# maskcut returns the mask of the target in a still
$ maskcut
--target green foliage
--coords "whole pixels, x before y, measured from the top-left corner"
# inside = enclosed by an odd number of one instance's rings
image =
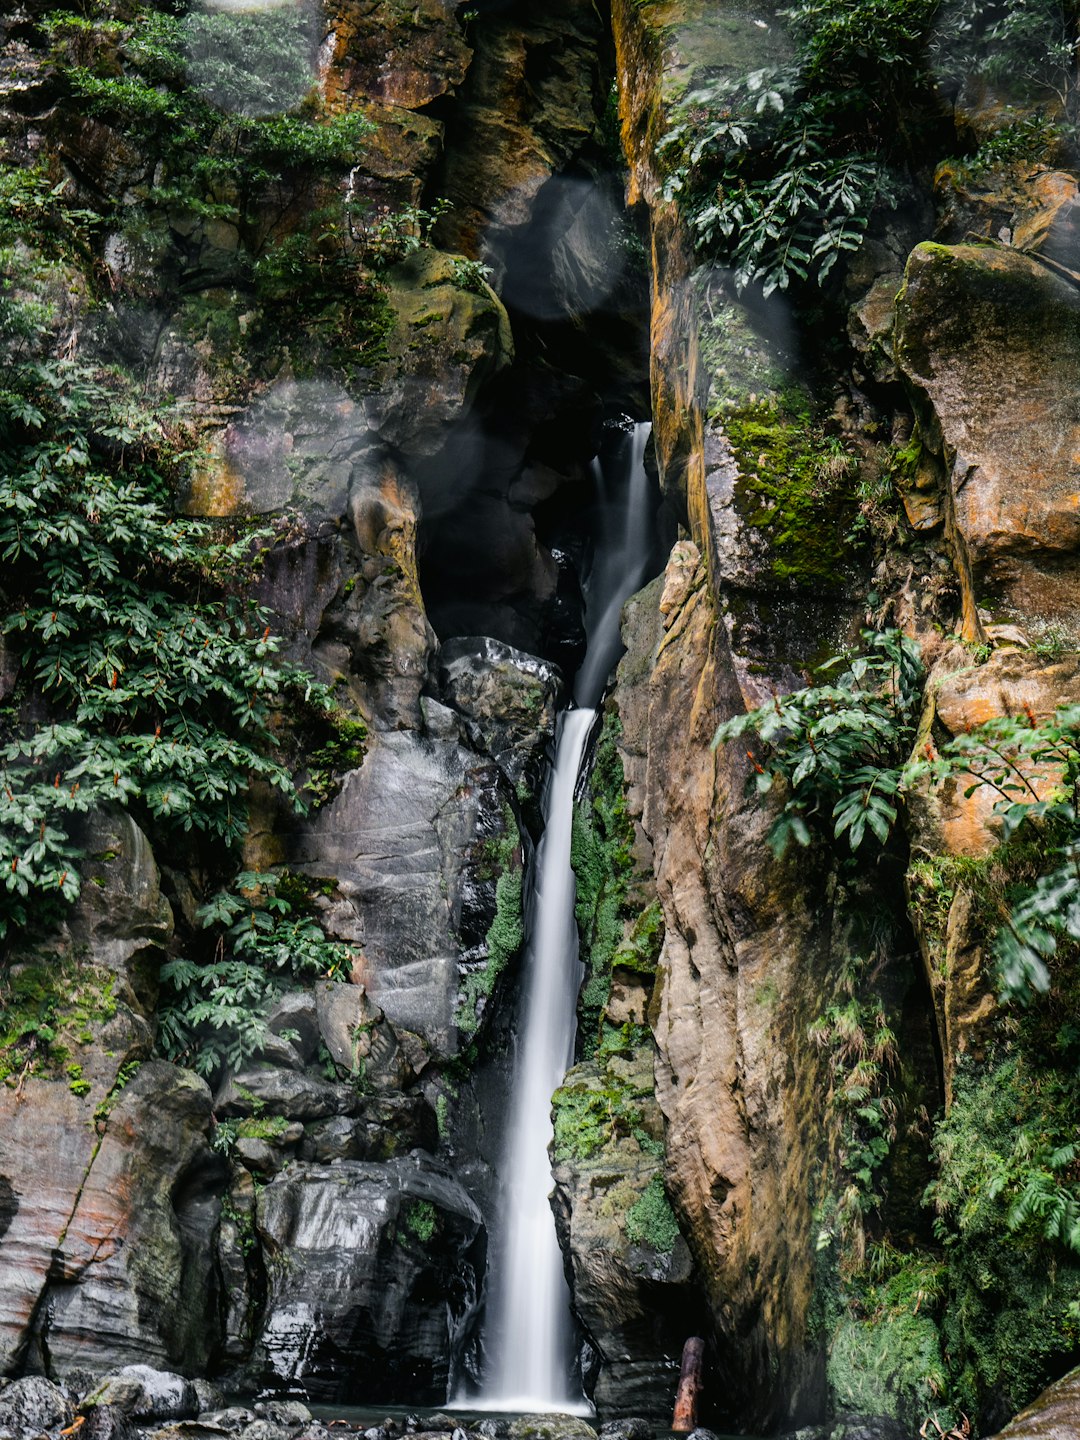
[[[617,953],[624,944],[626,921],[638,918],[629,895],[634,878],[633,829],[626,809],[624,773],[617,743],[622,728],[615,712],[605,713],[595,752],[586,804],[575,807],[572,824],[571,863],[576,882],[576,915],[587,979],[578,1005],[584,1054],[593,1054],[600,1031],[601,1016],[610,991],[611,971]],[[658,930],[662,921],[658,911],[652,911],[652,935],[645,943],[645,949],[659,948]],[[627,936],[625,941],[628,963],[637,952],[636,943]]]
[[[316,806],[324,805],[339,792],[343,775],[360,767],[363,761],[369,736],[368,727],[362,718],[354,718],[336,708],[327,713],[326,721],[332,732],[327,743],[312,750],[307,757],[309,774],[306,788]]]
[[[454,1021],[465,1036],[475,1034],[483,1012],[483,1002],[492,994],[500,976],[519,952],[524,941],[524,920],[522,902],[523,875],[519,852],[520,840],[514,815],[508,808],[504,812],[504,833],[496,844],[493,859],[496,874],[495,913],[485,938],[486,957],[483,964],[465,977]]]
[[[795,54],[746,73],[724,71],[689,91],[672,112],[672,123],[656,149],[667,169],[665,197],[679,199],[700,252],[732,268],[737,288],[759,283],[765,295],[798,282],[824,283],[840,259],[861,247],[874,208],[897,199],[886,165],[899,105],[921,88],[920,47],[934,6],[927,0],[896,6],[885,0],[806,0],[785,12],[795,43]]]
[[[792,839],[803,846],[811,844],[811,826],[825,827],[834,839],[845,838],[852,851],[858,850],[870,833],[884,846],[897,819],[902,757],[911,749],[921,691],[922,668],[917,647],[897,630],[864,633],[864,652],[838,656],[821,668],[820,674],[839,671],[832,682],[776,697],[765,706],[721,724],[714,737],[713,747],[755,734],[765,749],[758,754],[747,750],[759,796],[765,796],[779,780],[786,786],[782,809],[770,830],[770,845],[781,855]]]
[[[423,1200],[413,1200],[409,1205],[404,1216],[406,1230],[422,1244],[429,1244],[435,1235],[438,1227],[438,1215],[433,1203]]]
[[[215,938],[213,958],[203,965],[182,957],[170,961],[161,968],[161,978],[177,992],[174,1001],[160,1008],[158,1043],[164,1054],[176,1063],[188,1064],[202,1075],[214,1075],[224,1066],[236,1069],[262,1048],[268,1037],[265,1015],[271,1003],[288,983],[323,976],[331,979],[347,977],[354,957],[348,945],[328,940],[317,921],[297,911],[278,891],[278,875],[242,871],[230,891],[221,891],[198,911],[198,920]]]
[[[657,1173],[650,1181],[640,1197],[626,1213],[624,1225],[626,1235],[631,1244],[648,1246],[659,1253],[670,1254],[680,1234],[678,1223],[665,1191],[662,1175]]]
[[[939,1174],[926,1195],[936,1214],[935,1229],[948,1261],[949,1293],[942,1320],[944,1338],[953,1358],[957,1401],[970,1414],[990,1398],[1011,1413],[1032,1398],[1080,1343],[1080,1267],[1076,1259],[1080,1168],[1076,1164],[1078,1095],[1075,1065],[1022,1029],[1018,1046],[981,1068],[960,1059],[951,1108],[937,1128],[934,1142]]]
[[[892,1415],[916,1427],[933,1411],[939,1411],[949,1391],[949,1378],[936,1316],[945,1292],[945,1267],[941,1261],[920,1251],[900,1252],[887,1243],[871,1246],[865,1268],[846,1287],[847,1307],[834,1332],[828,1355],[828,1377],[836,1408],[866,1414]]]
[[[1041,852],[1040,874],[1010,897],[994,942],[1003,996],[1027,1003],[1033,995],[1046,993],[1050,986],[1050,963],[1062,940],[1080,943],[1080,831],[1076,795],[1080,771],[1080,706],[1060,709],[1052,719],[1040,724],[1033,713],[995,718],[970,732],[956,736],[935,755],[932,745],[905,770],[904,783],[966,781],[965,798],[985,787],[998,795],[994,808],[1006,844],[1017,835],[1030,838]]]
[[[198,831],[230,847],[245,833],[247,785],[256,776],[292,796],[291,773],[272,753],[271,711],[288,690],[304,703],[328,704],[327,694],[298,670],[273,663],[278,644],[257,608],[234,599],[224,588],[251,559],[252,540],[216,541],[207,525],[171,514],[163,475],[181,459],[161,419],[141,406],[119,376],[68,361],[26,362],[10,369],[0,400],[0,552],[5,562],[6,636],[24,678],[43,698],[25,720],[8,710],[0,728],[0,935],[46,913],[53,900],[73,901],[80,887],[76,818],[102,803],[130,806],[152,831]]]
[[[89,1043],[93,1038],[93,1027],[102,1025],[116,1014],[117,1002],[113,992],[114,978],[110,973],[66,959],[0,968],[0,1080],[17,1087],[30,1074],[66,1075],[71,1089],[77,1095],[87,1094],[90,1088],[77,1061],[68,1063],[72,1047]]]
[[[827,1103],[838,1126],[838,1161],[850,1184],[840,1204],[843,1222],[879,1207],[879,1174],[896,1136],[897,1104],[891,1092],[891,1079],[898,1066],[897,1042],[879,997],[873,991],[873,975],[864,976],[864,964],[850,959],[839,977],[837,997],[809,1027],[809,1038],[827,1053],[830,1084]]]
[[[1017,163],[1025,164],[1046,160],[1063,134],[1061,125],[1038,112],[1019,115],[1015,120],[1006,123],[982,140],[974,155],[959,164],[964,173],[972,179],[984,178]]]
[[[453,283],[460,288],[478,294],[484,294],[488,289],[492,272],[491,267],[477,260],[462,258],[455,258],[451,265]]]
[[[957,87],[962,80],[983,79],[1021,99],[1036,100],[1050,96],[1066,107],[1073,98],[1077,12],[1070,0],[960,0],[941,8],[929,43],[931,64],[946,87]]]

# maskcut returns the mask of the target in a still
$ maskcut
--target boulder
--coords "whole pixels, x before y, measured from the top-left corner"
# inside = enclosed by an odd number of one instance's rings
[[[554,665],[489,637],[456,637],[444,643],[439,656],[439,678],[444,699],[475,727],[475,736],[515,787],[527,775],[535,790],[543,754],[554,733],[557,701],[562,688],[562,675]]]
[[[104,1377],[100,1384],[83,1399],[80,1408],[86,1410],[99,1406],[110,1408],[137,1421],[159,1421],[193,1418],[199,1411],[199,1399],[193,1383],[183,1376],[155,1369],[146,1364],[133,1364],[122,1368]]]
[[[403,731],[378,735],[361,769],[347,775],[339,795],[289,838],[289,863],[292,869],[335,880],[340,899],[325,907],[322,920],[329,933],[354,945],[363,954],[352,976],[397,1030],[414,1032],[437,1056],[456,1053],[456,1010],[460,970],[467,958],[482,962],[486,935],[494,916],[496,876],[491,872],[490,846],[506,837],[512,811],[505,783],[495,766],[464,747],[454,735]]]
[[[597,1431],[584,1420],[571,1414],[552,1413],[520,1416],[509,1423],[509,1440],[596,1440]]]
[[[291,1041],[306,1065],[316,1058],[321,1035],[315,998],[312,993],[304,991],[288,991],[275,1002],[267,1018],[268,1029],[277,1034],[293,1032],[295,1038]]]
[[[248,1068],[226,1078],[216,1094],[214,1102],[215,1113],[223,1117],[253,1115],[265,1109],[272,1114],[303,1121],[356,1112],[358,1101],[356,1091],[347,1086],[330,1083],[304,1074],[271,1068]]]
[[[354,1117],[334,1117],[307,1125],[300,1150],[301,1159],[327,1163],[336,1159],[367,1160],[383,1160],[420,1148],[434,1151],[437,1143],[435,1116],[426,1100],[416,1093],[407,1095],[366,1096],[362,1098],[358,1115]]]
[[[384,444],[415,457],[433,453],[444,445],[447,424],[468,412],[480,387],[511,362],[515,350],[508,314],[494,291],[487,284],[466,285],[459,279],[458,257],[421,247],[386,273],[387,298],[396,322],[387,340],[389,359],[378,377],[378,388],[368,400],[370,422]]]
[[[458,1183],[432,1161],[415,1156],[378,1165],[342,1160],[331,1166],[295,1164],[259,1192],[255,1223],[265,1257],[268,1292],[252,1363],[258,1380],[278,1386],[301,1383],[308,1395],[321,1401],[389,1401],[405,1393],[422,1402],[441,1400],[475,1318],[484,1258],[484,1231],[480,1213]]]
[[[71,1401],[60,1386],[41,1376],[28,1376],[11,1382],[0,1391],[0,1434],[9,1434],[17,1437],[38,1435],[43,1431],[60,1429],[72,1423],[73,1414]]]
[[[127,1360],[136,1368],[120,1372],[126,1385],[141,1386],[154,1405],[175,1379],[159,1380],[157,1371],[138,1363],[147,1359],[205,1370],[215,1344],[216,1283],[212,1247],[226,1176],[225,1162],[210,1150],[207,1140],[211,1109],[209,1087],[193,1073],[156,1059],[144,1063],[116,1099],[59,1245],[54,1250],[39,1342],[49,1357],[51,1370],[60,1376],[88,1365],[101,1371]],[[198,1401],[184,1391],[185,1413],[195,1414]],[[119,1401],[101,1400],[109,1408],[123,1408]]]
[[[653,1095],[653,1057],[650,1045],[636,1051],[580,1064],[570,1070],[554,1099],[556,1129],[553,1206],[561,1245],[571,1273],[575,1310],[598,1357],[599,1370],[591,1395],[600,1412],[608,1416],[663,1415],[673,1410],[683,1342],[704,1321],[690,1253],[662,1192],[662,1159],[653,1152],[663,1137],[663,1120]],[[623,1133],[613,1124],[606,1140],[596,1148],[591,1137],[581,1146],[572,1123],[594,1093],[598,1113],[613,1093],[638,1116],[634,1134]],[[646,1219],[635,1228],[628,1223],[629,1214]],[[639,1440],[625,1435],[613,1440]]]

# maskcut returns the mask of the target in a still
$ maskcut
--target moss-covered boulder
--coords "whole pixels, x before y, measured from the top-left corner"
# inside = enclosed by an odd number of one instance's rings
[[[672,1408],[683,1342],[702,1318],[690,1254],[666,1195],[663,1178],[663,1121],[653,1093],[652,1042],[633,1027],[609,1034],[608,1046],[595,1059],[572,1068],[554,1099],[554,1206],[560,1239],[571,1270],[575,1309],[600,1360],[593,1399],[605,1415],[661,1414]]]
[[[381,440],[411,454],[429,454],[445,443],[445,425],[467,411],[482,385],[513,359],[514,347],[507,313],[496,295],[460,258],[430,249],[419,249],[387,273],[388,299],[395,321],[387,340],[389,362],[375,375],[376,389],[368,402],[368,415]]]

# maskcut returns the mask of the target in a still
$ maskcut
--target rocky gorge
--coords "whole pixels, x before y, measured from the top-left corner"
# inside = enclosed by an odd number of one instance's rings
[[[810,1436],[1065,1435],[1080,1429],[1080,1138],[1076,1133],[1078,649],[1076,14],[1064,3],[804,4],[783,12],[705,0],[455,4],[445,0],[330,0],[245,6],[27,0],[0,20],[3,638],[0,642],[0,872],[0,1434],[326,1436],[307,1405],[405,1407],[364,1435],[593,1436],[587,1422],[422,1416],[484,1392],[487,1303],[503,1249],[506,1138],[547,769],[582,657],[605,474],[634,423],[651,420],[649,580],[623,608],[622,642],[577,788],[572,848],[582,980],[574,1061],[552,1098],[552,1207],[577,1327],[575,1372],[605,1440],[640,1440],[667,1427],[685,1339],[706,1339],[704,1421],[718,1430]]]

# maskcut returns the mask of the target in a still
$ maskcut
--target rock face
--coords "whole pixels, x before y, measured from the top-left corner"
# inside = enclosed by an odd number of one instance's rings
[[[923,245],[913,250],[898,307],[896,355],[901,371],[925,404],[924,441],[943,461],[947,524],[954,537],[965,593],[967,638],[979,638],[978,605],[991,610],[995,619],[1077,623],[1072,570],[1080,540],[1077,451],[1080,440],[1080,414],[1076,399],[1080,365],[1080,298],[1071,284],[1033,259],[1002,247]]]
[[[700,1321],[700,1296],[689,1251],[662,1199],[662,1164],[659,1155],[664,1120],[653,1098],[652,1051],[644,1050],[631,1057],[610,1057],[605,1066],[589,1061],[569,1071],[555,1103],[587,1104],[589,1095],[602,1096],[613,1080],[621,1092],[634,1094],[641,1138],[615,1136],[587,1155],[556,1144],[554,1209],[562,1247],[569,1260],[575,1309],[600,1364],[591,1396],[602,1415],[663,1415],[673,1407],[683,1341]]]
[[[496,767],[462,746],[451,713],[433,704],[428,711],[444,733],[392,732],[381,737],[361,769],[346,776],[341,793],[289,847],[289,862],[302,873],[333,878],[339,897],[325,917],[330,932],[359,946],[363,956],[358,976],[391,1022],[421,1035],[434,1051],[448,1056],[456,1047],[455,1009],[460,972],[471,944],[482,946],[490,916],[484,884],[471,878],[470,860],[485,841],[507,837],[515,844],[516,826]]]
[[[254,1221],[267,1257],[268,1296],[255,1351],[254,1372],[262,1382],[301,1384],[314,1399],[348,1401],[359,1394],[376,1402],[407,1394],[419,1403],[442,1403],[460,1364],[462,1344],[477,1306],[484,1263],[483,1227],[479,1211],[458,1184],[431,1162],[413,1158],[377,1165],[343,1161],[329,1167],[307,1166],[274,1179],[259,1196]]]
[[[1074,1370],[1042,1393],[1035,1401],[999,1432],[999,1440],[1070,1440],[1080,1424],[1080,1372]]]

